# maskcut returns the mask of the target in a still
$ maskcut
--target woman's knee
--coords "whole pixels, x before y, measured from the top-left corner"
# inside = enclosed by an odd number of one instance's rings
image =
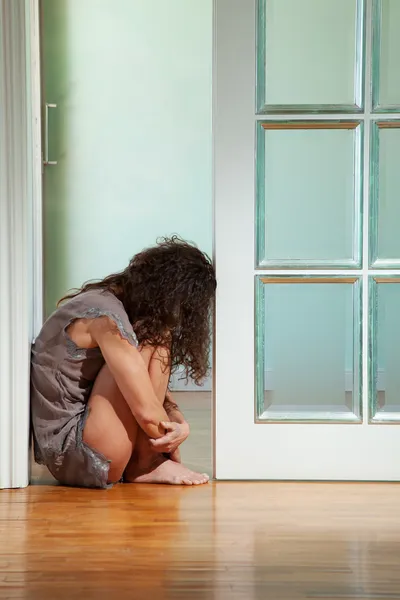
[[[116,483],[122,479],[125,470],[128,465],[131,458],[131,454],[127,459],[126,454],[121,454],[115,455],[114,460],[110,459],[110,463],[108,477],[108,483]]]

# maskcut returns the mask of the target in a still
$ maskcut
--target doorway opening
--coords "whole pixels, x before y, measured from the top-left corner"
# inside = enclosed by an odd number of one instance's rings
[[[132,256],[146,247],[154,245],[158,238],[175,234],[194,243],[207,254],[212,255],[212,125],[211,121],[212,39],[212,1],[180,0],[156,1],[158,18],[154,19],[154,3],[104,0],[40,0],[41,71],[43,120],[43,295],[44,319],[55,310],[57,302],[68,290],[79,287],[88,280],[99,279],[125,268]],[[211,426],[211,375],[200,389],[177,372],[171,378],[170,387],[175,400],[191,426],[191,434],[182,447],[183,462],[192,469],[212,475]],[[31,483],[51,482],[49,472],[32,463]]]

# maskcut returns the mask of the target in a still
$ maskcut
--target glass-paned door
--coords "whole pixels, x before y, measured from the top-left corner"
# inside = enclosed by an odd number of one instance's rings
[[[216,477],[226,479],[400,480],[400,348],[399,344],[400,262],[400,184],[398,162],[400,151],[400,73],[396,58],[400,13],[395,0],[216,0],[215,31],[215,113],[214,117],[215,221],[215,252],[217,260],[218,289],[216,323]]]

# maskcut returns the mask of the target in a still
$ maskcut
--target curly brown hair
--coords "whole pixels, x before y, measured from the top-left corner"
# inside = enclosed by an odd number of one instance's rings
[[[100,281],[87,283],[80,289],[74,291],[60,300],[60,303],[81,293],[94,289],[108,290],[116,295],[123,304],[140,344],[148,344],[154,346],[166,346],[170,348],[170,365],[172,370],[181,365],[186,369],[186,377],[190,377],[199,385],[208,373],[209,361],[211,312],[216,288],[215,270],[209,257],[198,249],[195,245],[187,242],[176,236],[160,239],[156,246],[146,249],[133,257],[125,270],[108,276]]]

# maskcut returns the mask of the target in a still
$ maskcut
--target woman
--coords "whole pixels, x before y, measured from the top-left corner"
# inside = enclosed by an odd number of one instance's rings
[[[187,374],[199,384],[207,373],[210,336],[210,314],[216,287],[215,271],[209,258],[194,246],[174,237],[136,255],[123,272],[109,276],[97,283],[88,283],[79,290],[65,297],[54,314],[47,320],[33,347],[31,371],[31,407],[36,461],[47,466],[57,480],[64,485],[104,488],[122,479],[126,482],[194,485],[208,482],[208,475],[193,472],[180,464],[179,447],[189,434],[189,428],[167,389],[172,368],[183,364]]]

